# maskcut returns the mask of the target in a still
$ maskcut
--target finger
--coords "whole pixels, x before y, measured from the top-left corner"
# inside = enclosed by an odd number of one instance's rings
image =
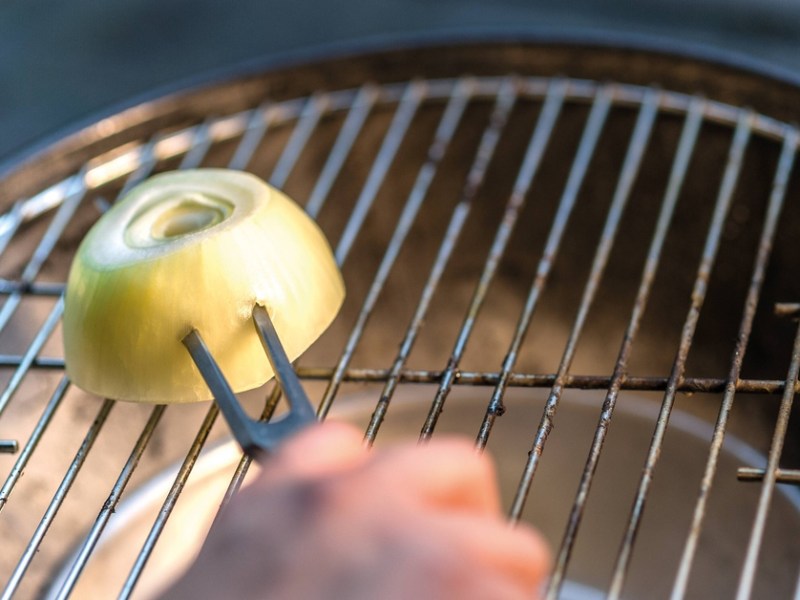
[[[489,458],[476,452],[472,444],[465,439],[444,437],[422,445],[406,445],[385,451],[369,464],[368,470],[371,476],[384,480],[383,487],[400,490],[407,496],[430,505],[451,509],[464,509],[486,513],[498,513],[500,504],[494,465]]]
[[[368,455],[363,443],[363,436],[354,426],[339,422],[330,421],[311,426],[292,438],[264,463],[262,478],[267,479],[286,476],[305,478],[337,473],[360,465]]]
[[[512,526],[498,518],[489,518],[466,513],[435,514],[425,517],[431,538],[435,536],[439,543],[443,543],[449,548],[458,548],[463,555],[471,558],[474,571],[483,569],[488,573],[493,573],[525,591],[532,598],[539,591],[551,565],[551,556],[547,543],[533,528],[523,523]]]

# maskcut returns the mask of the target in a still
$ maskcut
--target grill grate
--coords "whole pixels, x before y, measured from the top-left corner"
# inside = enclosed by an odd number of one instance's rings
[[[423,389],[428,402],[420,433],[423,440],[439,429],[444,407],[458,402],[457,389],[485,390],[485,403],[472,432],[481,448],[504,443],[495,426],[505,412],[508,390],[548,389],[538,426],[528,423],[530,451],[510,503],[510,519],[523,519],[564,396],[574,390],[605,390],[594,406],[597,424],[577,479],[578,489],[563,528],[548,597],[565,593],[572,558],[618,398],[625,392],[660,392],[660,410],[636,488],[617,501],[633,504],[624,528],[606,545],[620,548],[606,582],[611,597],[621,596],[635,563],[634,552],[676,399],[682,394],[715,394],[711,420],[716,418],[703,473],[672,587],[673,598],[683,598],[690,586],[735,395],[753,395],[758,405],[782,403],[768,462],[748,476],[763,481],[737,590],[742,599],[752,594],[777,479],[791,481],[796,472],[778,468],[797,380],[798,348],[784,379],[780,369],[743,379],[744,356],[761,307],[777,298],[762,298],[798,145],[798,130],[781,120],[707,98],[643,86],[556,77],[477,76],[366,85],[259,104],[186,126],[163,127],[94,156],[61,181],[14,203],[0,220],[4,301],[0,315],[4,387],[0,401],[0,437],[19,438],[19,454],[0,463],[8,473],[0,493],[0,522],[15,536],[4,534],[4,597],[36,593],[52,574],[65,549],[54,523],[76,521],[90,533],[66,535],[67,544],[79,544],[52,595],[63,599],[73,592],[125,493],[180,456],[178,471],[117,589],[124,598],[131,597],[207,443],[226,436],[215,407],[126,406],[84,397],[65,380],[58,338],[65,275],[77,238],[114,198],[157,170],[222,164],[255,171],[302,202],[328,232],[351,289],[346,307],[330,334],[297,367],[325,417],[353,390],[373,390],[366,437],[375,443],[401,387]],[[747,291],[734,346],[719,345],[727,371],[690,377],[690,354],[704,314],[720,310],[713,277],[745,174],[756,170],[757,184],[748,179],[746,194],[769,198],[752,263],[752,271],[734,274]],[[689,303],[674,350],[668,340],[654,354],[670,356],[666,371],[630,372],[652,302],[658,299],[663,256],[674,250],[669,237],[698,229],[705,232],[698,254],[699,266],[678,264],[674,288],[687,278]],[[620,260],[614,249],[631,234],[642,240],[639,279],[631,283],[633,309],[618,308],[620,342],[598,342],[615,361],[611,370],[571,372],[588,364],[581,345],[607,292],[607,274]],[[690,227],[679,219],[680,204],[694,200],[683,185],[713,148],[702,136],[707,131],[730,142],[707,228],[699,208]],[[548,347],[548,355],[561,357],[555,370],[536,371],[544,362],[527,345],[546,337],[538,313],[553,314],[546,295],[564,279],[581,293],[568,324]],[[523,254],[523,285],[498,344],[485,340],[481,320],[502,311],[509,256],[520,255],[520,230],[534,232],[537,218],[546,224]],[[650,155],[667,156],[666,187],[658,200],[652,234],[630,232],[626,214],[648,195],[637,187]],[[561,256],[577,243],[573,222],[582,214],[604,215],[580,270]],[[116,442],[118,461],[102,459],[109,446],[107,426],[121,409],[130,432],[131,414],[142,420],[128,455]],[[534,199],[547,203],[547,190],[536,185],[554,169],[552,155],[563,155],[565,177],[546,220],[532,215]],[[47,474],[47,454],[73,452],[74,438],[58,439],[68,422],[84,437],[61,475]],[[771,175],[764,174],[747,153],[756,139],[778,157]],[[477,227],[485,239],[477,269],[460,260]],[[47,482],[44,502],[29,500],[24,475],[35,471]],[[244,456],[230,469],[226,499],[243,483],[250,461]],[[452,316],[448,337],[433,342],[424,334],[438,323],[443,310]],[[592,166],[612,146],[619,172],[599,174]],[[603,191],[599,177],[612,181],[610,202],[598,208],[587,188]],[[278,387],[267,391],[261,418],[270,418],[280,402]],[[185,418],[199,420],[191,438],[178,436],[175,425]],[[453,304],[455,268],[465,283]],[[678,132],[673,152],[670,147],[660,129]],[[375,336],[382,337],[377,366],[371,356]],[[423,257],[407,248],[419,243],[432,251]],[[83,482],[84,467],[104,476]],[[564,123],[580,127],[572,138]],[[407,307],[390,319],[399,301]],[[503,353],[499,369],[492,348]]]

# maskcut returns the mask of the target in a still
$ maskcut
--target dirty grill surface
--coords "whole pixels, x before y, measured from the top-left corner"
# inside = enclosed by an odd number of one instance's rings
[[[574,566],[589,550],[610,557],[585,584],[615,597],[641,594],[637,557],[652,519],[667,519],[682,541],[661,567],[668,582],[660,592],[678,597],[704,592],[705,554],[724,553],[721,595],[756,596],[763,588],[789,596],[797,582],[800,550],[785,541],[800,532],[796,489],[776,483],[798,479],[789,419],[800,359],[796,317],[798,257],[794,236],[800,221],[794,166],[799,131],[770,115],[707,98],[653,87],[593,80],[504,74],[377,82],[272,101],[268,95],[232,112],[216,111],[193,123],[161,123],[146,133],[134,128],[115,145],[89,157],[67,176],[9,204],[0,221],[0,367],[0,438],[18,441],[17,454],[0,455],[0,530],[4,541],[0,571],[6,597],[39,595],[60,574],[50,594],[67,598],[88,575],[94,552],[113,531],[118,504],[165,469],[172,468],[142,536],[127,547],[126,568],[113,585],[122,598],[136,594],[159,550],[159,541],[197,464],[220,448],[229,435],[214,405],[142,406],[97,399],[71,386],[64,375],[60,335],[61,297],[73,251],[92,222],[132,186],[157,171],[202,166],[225,166],[253,171],[301,202],[327,233],[347,282],[348,299],[334,325],[296,365],[321,418],[344,410],[377,446],[397,416],[399,436],[427,438],[441,431],[468,433],[487,451],[501,454],[510,421],[523,432],[514,459],[498,467],[515,482],[504,494],[510,518],[546,527],[557,557],[546,594],[570,598],[582,576]],[[625,513],[615,521],[592,506],[594,483],[615,469],[603,449],[627,441],[614,434],[617,410],[648,406],[640,444],[629,443],[636,474],[613,500]],[[676,484],[658,470],[669,459],[674,414],[707,424],[682,485],[690,491],[684,513],[649,516],[658,497],[671,501]],[[553,523],[537,522],[535,510],[555,490],[537,487],[558,447],[571,446],[581,461],[559,490],[567,502],[552,511]],[[761,454],[739,474],[719,467],[727,436]],[[251,414],[269,418],[281,406],[279,390],[270,386],[241,396]],[[737,543],[721,549],[704,537],[710,519],[746,533]],[[244,481],[250,462],[238,457],[230,463],[227,488],[213,502],[229,498]],[[728,515],[717,490],[721,479],[734,487],[748,511]],[[581,403],[595,424],[582,434],[570,425],[569,403]],[[605,520],[602,548],[581,546],[583,530]],[[422,407],[412,420],[401,415],[412,400]],[[777,501],[794,506],[795,512],[775,512]]]

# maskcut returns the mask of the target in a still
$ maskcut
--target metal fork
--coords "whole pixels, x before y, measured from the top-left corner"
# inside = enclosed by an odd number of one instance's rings
[[[213,395],[235,438],[247,454],[257,460],[272,451],[284,440],[299,430],[317,421],[316,414],[281,343],[267,310],[262,305],[256,305],[252,313],[254,325],[270,362],[274,370],[276,379],[282,389],[290,407],[289,413],[278,420],[267,422],[255,420],[247,415],[204,342],[198,330],[194,329],[183,338],[183,342]]]

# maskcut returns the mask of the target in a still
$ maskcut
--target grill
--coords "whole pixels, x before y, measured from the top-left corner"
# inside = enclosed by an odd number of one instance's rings
[[[234,447],[215,405],[141,406],[98,399],[73,388],[64,376],[60,336],[61,296],[72,254],[89,225],[120,195],[150,174],[174,168],[225,166],[253,171],[298,200],[326,231],[348,284],[348,299],[334,325],[295,366],[319,414],[354,420],[374,445],[447,432],[467,433],[496,457],[510,520],[532,520],[551,541],[557,555],[547,597],[790,597],[798,584],[800,509],[797,436],[790,421],[800,362],[796,233],[800,220],[795,160],[798,87],[763,74],[689,57],[595,45],[485,41],[375,51],[262,69],[121,110],[6,169],[1,189],[5,210],[0,220],[0,330],[2,474],[0,509],[3,597],[148,597],[190,556],[217,508],[244,482],[250,463]],[[245,408],[265,419],[282,410],[279,391],[269,386],[240,396]]]

